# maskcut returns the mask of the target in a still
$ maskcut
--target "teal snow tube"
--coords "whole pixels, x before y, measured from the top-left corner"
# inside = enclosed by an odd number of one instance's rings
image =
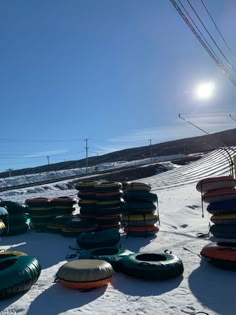
[[[135,253],[127,256],[120,260],[120,265],[121,271],[129,275],[134,277],[141,278],[149,280],[162,280],[171,278],[176,277],[182,274],[184,270],[183,264],[181,260],[176,256],[169,253],[156,251],[146,252]]]
[[[0,253],[0,299],[8,298],[14,296],[19,293],[27,292],[35,282],[36,282],[40,275],[41,271],[41,267],[37,259],[33,257],[26,255],[13,255],[7,256],[5,251],[3,256]]]
[[[106,230],[91,232],[86,232],[82,233],[78,236],[76,241],[79,247],[81,248],[88,249],[102,247],[106,247],[113,246],[119,243],[120,239],[120,234],[118,230],[116,229],[106,229]]]
[[[133,254],[133,252],[129,250],[124,248],[106,247],[102,247],[100,248],[96,248],[88,250],[84,250],[80,255],[79,258],[82,259],[95,259],[104,260],[110,263],[113,267],[115,271],[120,271],[120,261],[125,257],[131,254]]]

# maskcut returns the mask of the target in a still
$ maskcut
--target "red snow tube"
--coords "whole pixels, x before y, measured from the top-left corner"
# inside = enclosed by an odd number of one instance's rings
[[[159,227],[154,225],[149,225],[151,226],[146,225],[148,226],[126,226],[125,225],[124,230],[127,234],[127,235],[134,236],[147,236],[155,234],[159,231]]]
[[[227,188],[225,189],[220,189],[212,191],[206,192],[203,196],[203,201],[209,203],[213,203],[220,202],[228,200],[236,199],[236,189],[234,188]]]
[[[235,180],[233,176],[220,176],[218,177],[206,178],[199,181],[196,186],[197,191],[203,193],[214,190],[229,188],[234,188],[236,185],[236,178]]]

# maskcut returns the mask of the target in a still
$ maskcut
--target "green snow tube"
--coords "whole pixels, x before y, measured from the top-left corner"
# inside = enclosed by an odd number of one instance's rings
[[[95,184],[95,188],[96,192],[109,192],[120,191],[118,190],[122,189],[122,184],[121,182],[113,181],[107,181],[102,182],[98,182]]]
[[[123,197],[125,201],[136,201],[157,202],[158,200],[157,194],[146,191],[127,191],[129,192],[125,192]]]
[[[41,272],[41,267],[37,259],[33,257],[26,255],[13,255],[7,256],[7,252],[3,252],[3,256],[1,252],[0,255],[0,299],[8,298],[17,294],[28,291],[31,287],[37,280]]]
[[[130,201],[129,199],[129,201],[122,205],[121,212],[121,213],[126,214],[141,214],[154,213],[157,208],[155,204],[156,203],[151,202],[137,201]]]
[[[123,190],[124,188],[125,192],[130,191],[146,191],[150,192],[151,189],[151,185],[148,184],[143,182],[133,181],[135,182],[127,182],[123,184]]]
[[[127,256],[120,260],[120,267],[121,271],[133,277],[142,278],[150,280],[162,280],[172,278],[180,275],[183,273],[184,269],[182,261],[176,256],[169,253],[156,251],[146,252],[135,253]]]
[[[236,238],[236,224],[213,224],[210,228],[210,233],[214,235],[217,238],[228,238],[226,239],[232,238],[232,239]]]
[[[129,250],[124,248],[106,247],[100,247],[102,248],[97,248],[89,250],[86,250],[81,253],[79,258],[82,259],[93,259],[104,260],[110,263],[114,269],[116,271],[120,271],[120,260],[128,255],[132,254],[134,253]]]
[[[28,212],[28,207],[24,205],[17,202],[10,201],[6,200],[7,201],[2,200],[0,203],[1,208],[2,207],[6,207],[7,210],[9,214],[23,214],[27,212]]]
[[[97,181],[80,181],[75,184],[75,189],[79,190],[80,191],[95,191],[95,186],[97,183]]]
[[[89,249],[103,247],[107,247],[112,246],[116,244],[120,241],[120,234],[118,230],[116,229],[106,229],[106,230],[91,232],[86,232],[82,233],[78,236],[76,241],[79,247],[86,249]]]
[[[6,235],[14,235],[21,234],[27,232],[29,227],[28,224],[24,222],[24,223],[17,225],[9,225],[7,228]]]

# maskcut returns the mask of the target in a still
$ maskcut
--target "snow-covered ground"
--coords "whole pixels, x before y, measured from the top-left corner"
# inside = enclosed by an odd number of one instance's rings
[[[104,314],[111,315],[126,314],[147,315],[208,314],[235,315],[235,272],[219,269],[202,260],[199,256],[201,248],[212,241],[207,237],[198,238],[198,233],[207,234],[210,216],[206,211],[203,218],[202,213],[200,193],[196,189],[196,184],[200,179],[220,175],[229,175],[230,169],[227,156],[220,151],[214,151],[199,160],[161,174],[139,180],[152,186],[152,191],[158,195],[158,204],[160,216],[160,230],[156,237],[149,237],[145,238],[121,236],[121,245],[135,252],[154,250],[168,250],[182,259],[184,266],[184,272],[182,276],[173,279],[161,281],[148,281],[130,277],[117,271],[108,286],[88,292],[82,292],[64,287],[58,283],[54,282],[56,272],[67,261],[66,256],[75,253],[69,246],[76,246],[76,238],[31,230],[25,233],[14,236],[2,236],[0,242],[0,249],[22,251],[38,259],[42,267],[41,275],[35,285],[25,294],[1,301],[0,308],[0,314],[36,315],[77,314]],[[66,190],[67,182],[3,192],[0,195],[1,199],[22,202],[29,198],[40,197],[72,196],[77,197],[78,190],[74,189]]]

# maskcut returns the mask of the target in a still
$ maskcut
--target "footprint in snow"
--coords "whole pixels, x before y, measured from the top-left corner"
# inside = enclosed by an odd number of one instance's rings
[[[199,208],[199,206],[197,205],[191,205],[193,206],[190,205],[186,207],[189,207],[187,208],[194,209]]]

